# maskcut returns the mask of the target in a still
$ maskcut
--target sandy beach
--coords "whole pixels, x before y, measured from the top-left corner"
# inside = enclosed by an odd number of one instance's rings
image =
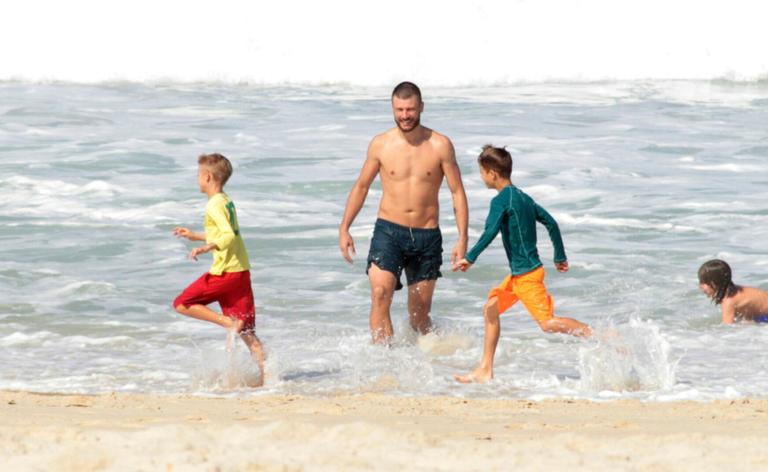
[[[207,398],[187,396],[129,395],[51,395],[8,391],[0,393],[0,448],[5,470],[95,471],[100,470],[279,470],[609,470],[756,470],[768,468],[768,451],[763,442],[768,430],[768,400],[743,399],[734,401],[650,403],[628,400],[600,403],[564,400],[536,402],[521,400],[490,400],[431,397],[408,398],[374,394],[324,397],[270,396],[246,398]]]

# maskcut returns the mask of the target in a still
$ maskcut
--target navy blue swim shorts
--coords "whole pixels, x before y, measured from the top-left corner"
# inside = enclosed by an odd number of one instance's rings
[[[383,270],[393,273],[397,280],[396,290],[400,290],[403,286],[400,279],[404,268],[408,286],[423,280],[434,280],[442,276],[439,269],[442,263],[442,236],[439,228],[422,229],[405,227],[382,219],[377,219],[375,225],[367,262],[366,275],[372,263]]]

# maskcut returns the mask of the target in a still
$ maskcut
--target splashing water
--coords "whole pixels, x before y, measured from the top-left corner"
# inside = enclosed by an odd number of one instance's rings
[[[643,321],[633,316],[626,324],[596,330],[598,340],[597,344],[581,347],[579,351],[579,371],[581,375],[580,389],[591,392],[610,391],[620,392],[633,391],[668,390],[674,386],[677,362],[670,359],[671,345],[661,333],[658,325],[652,321]]]
[[[764,242],[768,236],[765,183],[768,88],[765,84],[648,81],[589,84],[557,83],[441,89],[424,87],[430,104],[424,123],[452,138],[470,206],[469,242],[479,237],[493,192],[485,187],[477,171],[476,155],[485,142],[507,144],[517,152],[515,181],[558,219],[574,269],[563,275],[548,269],[547,286],[554,296],[558,312],[597,327],[607,318],[642,312],[653,324],[620,318],[621,345],[543,333],[519,304],[504,315],[492,383],[460,386],[452,377],[473,370],[482,356],[484,333],[482,306],[486,295],[507,273],[503,245],[497,240],[470,273],[450,273],[446,256],[431,308],[439,332],[419,339],[410,328],[406,291],[397,291],[392,302],[393,348],[370,347],[370,291],[365,258],[382,193],[376,182],[351,230],[359,253],[350,267],[338,252],[338,223],[371,137],[391,126],[390,88],[269,86],[104,84],[98,85],[0,83],[0,186],[7,200],[0,210],[0,292],[8,296],[0,305],[0,357],[14,360],[3,365],[0,388],[63,393],[143,392],[221,394],[294,393],[308,395],[386,391],[394,394],[545,398],[556,397],[605,398],[609,388],[619,398],[711,400],[741,395],[764,398],[768,389],[768,327],[764,325],[722,326],[716,309],[699,293],[695,273],[702,261],[716,257],[728,260],[744,283],[766,287]],[[265,387],[250,390],[226,379],[226,372],[255,372],[241,341],[235,343],[244,371],[229,370],[221,328],[177,315],[169,303],[208,267],[208,261],[187,261],[190,246],[169,236],[175,224],[200,225],[204,203],[195,184],[196,156],[204,150],[219,150],[235,160],[236,170],[228,188],[236,202],[251,261],[258,316],[256,330],[269,353]],[[446,251],[459,236],[449,211],[441,212]],[[550,267],[552,249],[543,227],[539,232],[540,257]],[[452,209],[451,192],[443,185],[439,207]]]
[[[193,378],[193,383],[197,383],[197,388],[218,393],[227,393],[251,389],[261,385],[261,373],[251,357],[249,351],[240,343],[236,333],[228,332],[224,350],[218,350],[202,353],[203,358],[198,371]]]

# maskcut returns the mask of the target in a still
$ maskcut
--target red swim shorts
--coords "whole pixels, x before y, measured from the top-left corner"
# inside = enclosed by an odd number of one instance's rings
[[[173,301],[174,308],[180,305],[188,308],[193,305],[208,305],[214,302],[218,302],[224,315],[233,318],[244,320],[243,330],[253,330],[255,322],[255,308],[250,276],[250,270],[240,272],[226,272],[220,275],[206,273],[191,284]]]

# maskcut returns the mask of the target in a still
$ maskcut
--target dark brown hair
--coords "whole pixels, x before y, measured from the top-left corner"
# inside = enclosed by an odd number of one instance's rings
[[[232,166],[229,160],[224,156],[218,153],[212,153],[210,154],[203,154],[198,157],[198,164],[201,166],[205,166],[212,174],[215,180],[224,186],[232,174],[233,172]]]
[[[394,89],[392,93],[392,99],[396,96],[401,99],[407,99],[413,96],[417,96],[420,104],[422,101],[422,97],[421,92],[418,86],[411,82],[405,81],[397,85]]]
[[[482,147],[482,151],[478,157],[478,163],[486,170],[494,170],[500,177],[509,179],[511,175],[513,163],[510,153],[503,147],[499,148],[488,144]]]
[[[725,297],[729,297],[735,295],[741,288],[732,282],[732,272],[730,266],[724,261],[717,259],[705,262],[700,268],[698,272],[699,283],[710,286],[715,292],[712,298],[716,304],[720,304]]]

